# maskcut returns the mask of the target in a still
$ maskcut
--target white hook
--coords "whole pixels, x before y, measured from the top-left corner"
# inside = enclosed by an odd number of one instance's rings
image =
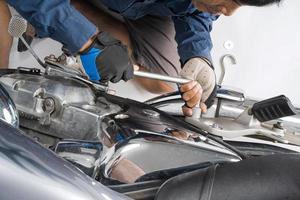
[[[226,62],[225,62],[227,58],[229,58],[231,62],[231,64],[235,65],[236,64],[237,64],[236,58],[232,55],[231,54],[227,54],[225,55],[220,59],[221,67],[221,73],[218,83],[218,85],[221,85],[223,81],[225,75],[226,69]]]

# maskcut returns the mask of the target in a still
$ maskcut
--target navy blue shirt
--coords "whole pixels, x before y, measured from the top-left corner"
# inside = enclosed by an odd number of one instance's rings
[[[119,13],[123,16],[130,19],[137,19],[146,15],[171,16],[174,22],[176,33],[176,40],[178,44],[178,52],[183,63],[193,57],[205,57],[211,60],[210,52],[212,47],[210,32],[212,28],[212,23],[216,16],[198,11],[192,4],[190,0],[101,0],[107,7]],[[12,6],[36,28],[37,34],[41,37],[49,37],[62,43],[72,52],[75,54],[96,31],[96,27],[75,9],[70,4],[69,0],[6,0]]]

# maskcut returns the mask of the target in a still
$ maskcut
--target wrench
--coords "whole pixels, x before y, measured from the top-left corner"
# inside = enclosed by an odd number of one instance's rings
[[[134,71],[134,75],[138,77],[150,78],[151,79],[158,80],[175,83],[178,84],[184,84],[190,82],[191,80],[179,77],[174,77],[163,75],[158,74],[154,73],[139,71]],[[197,106],[193,108],[193,113],[192,118],[200,118],[201,116],[201,108],[200,110],[199,105],[197,105]]]
[[[173,77],[159,74],[147,72],[139,71],[134,71],[134,75],[138,77],[150,78],[151,79],[164,81],[169,82],[180,84],[184,84],[189,82],[192,80],[182,78],[180,77]]]

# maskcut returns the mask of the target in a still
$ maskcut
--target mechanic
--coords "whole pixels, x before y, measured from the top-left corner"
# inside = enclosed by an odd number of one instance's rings
[[[180,72],[181,76],[194,80],[180,87],[185,104],[183,108],[183,113],[188,116],[192,116],[192,108],[200,103],[200,107],[204,113],[210,104],[216,89],[215,76],[212,65],[212,61],[210,53],[212,46],[210,35],[213,21],[221,14],[229,16],[238,8],[243,5],[256,6],[263,6],[280,2],[281,0],[156,0],[89,0],[92,6],[84,2],[72,1],[78,10],[71,6],[69,0],[53,0],[49,1],[37,0],[33,1],[13,0],[6,0],[12,6],[36,28],[39,37],[50,37],[60,42],[73,53],[80,53],[83,65],[91,79],[101,79],[116,82],[122,79],[126,81],[133,77],[133,64],[137,65],[143,70],[161,73],[173,76]],[[108,48],[104,48],[102,53],[93,46],[95,38],[104,31],[108,32],[127,46],[130,55],[126,64],[119,63],[118,58],[123,57],[121,49],[114,46],[113,50],[114,56],[107,58],[103,55],[110,55]],[[164,83],[143,79],[138,82],[151,92],[169,92],[175,89]],[[100,4],[100,6],[121,16],[123,20],[119,20],[109,17],[100,10],[95,8],[94,4]],[[80,10],[86,17],[79,13]]]
[[[0,69],[4,69],[8,68],[9,61],[9,57],[10,51],[12,44],[12,38],[9,34],[7,30],[8,30],[8,25],[11,15],[8,7],[5,1],[0,1],[0,28],[1,26],[0,33]]]

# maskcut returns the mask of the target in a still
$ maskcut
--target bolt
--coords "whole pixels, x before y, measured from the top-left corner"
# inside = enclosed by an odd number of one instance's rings
[[[212,128],[218,129],[219,127],[220,126],[216,123],[214,123],[213,125],[212,123]]]
[[[273,128],[279,129],[283,129],[283,125],[282,121],[278,121],[277,123],[273,125]]]
[[[44,109],[44,111],[48,112],[52,112],[54,110],[55,104],[54,100],[52,98],[48,98],[46,99],[45,99],[43,107]]]
[[[152,110],[146,109],[145,110],[144,108],[143,113],[149,116],[149,117],[156,118],[157,118],[161,115],[157,112]]]

